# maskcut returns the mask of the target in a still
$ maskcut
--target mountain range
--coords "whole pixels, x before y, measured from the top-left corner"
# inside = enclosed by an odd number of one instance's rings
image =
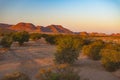
[[[69,34],[74,33],[68,29],[67,29],[60,25],[49,25],[45,27],[43,26],[35,26],[35,25],[31,23],[27,23],[21,22],[15,25],[12,25],[0,23],[0,28],[1,30],[12,31],[26,31],[31,33],[35,32],[34,33],[36,32],[37,33],[62,33]]]
[[[73,32],[70,30],[66,28],[65,28],[61,25],[49,25],[45,27],[43,26],[35,26],[34,24],[30,23],[21,22],[15,25],[11,25],[3,23],[0,23],[0,33],[16,32],[19,31],[26,31],[30,33],[41,33],[56,34],[62,34],[60,33],[65,34],[78,34],[82,36],[109,36],[107,34],[103,33],[91,32],[93,33],[81,32]],[[120,36],[120,33],[115,33],[117,34],[114,33],[110,35],[113,36]]]

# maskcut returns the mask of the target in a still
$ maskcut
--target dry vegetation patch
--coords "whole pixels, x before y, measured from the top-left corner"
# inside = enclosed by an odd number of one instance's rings
[[[46,67],[51,67],[49,66],[53,65],[54,54],[56,51],[56,46],[48,44],[43,40],[45,39],[41,39],[41,40],[34,41],[30,41],[26,43],[25,42],[25,47],[24,45],[20,47],[16,45],[13,45],[11,48],[11,50],[7,51],[3,49],[4,50],[0,50],[5,54],[4,56],[4,60],[3,58],[0,62],[0,78],[5,74],[10,73],[15,71],[19,71],[23,72],[29,76],[33,80],[35,80],[35,76],[40,69]],[[113,73],[105,71],[105,70],[102,66],[100,62],[101,61],[94,61],[87,58],[83,56],[80,56],[75,64],[72,65],[74,65],[73,68],[77,71],[78,71],[80,76],[80,80],[85,80],[83,79],[88,78],[90,80],[119,80],[120,78],[119,78],[115,76],[119,76],[119,70],[117,73],[117,71]],[[17,44],[16,42],[15,44]]]

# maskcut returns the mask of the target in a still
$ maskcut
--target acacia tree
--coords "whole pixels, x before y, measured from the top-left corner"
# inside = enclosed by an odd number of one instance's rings
[[[20,46],[23,45],[24,42],[28,42],[29,40],[29,33],[25,31],[21,32],[17,32],[13,37],[14,41],[18,41]]]

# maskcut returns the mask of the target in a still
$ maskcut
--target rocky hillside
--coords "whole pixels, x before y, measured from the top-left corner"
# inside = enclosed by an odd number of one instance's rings
[[[17,31],[23,31],[32,32],[36,29],[35,25],[34,25],[31,23],[26,23],[20,22],[22,23],[19,23],[10,27],[9,29]]]
[[[60,25],[50,25],[45,27],[41,26],[35,26],[34,24],[30,23],[26,23],[20,22],[22,23],[19,23],[15,25],[9,25],[8,27],[6,23],[6,25],[4,24],[0,24],[1,26],[0,27],[4,28],[5,29],[9,29],[15,31],[24,31],[31,32],[44,33],[74,33],[68,29],[67,29]]]
[[[73,33],[73,32],[65,28],[60,25],[50,25],[46,27],[41,26],[37,26],[37,28],[36,32],[41,32],[46,33],[44,32],[51,33]]]

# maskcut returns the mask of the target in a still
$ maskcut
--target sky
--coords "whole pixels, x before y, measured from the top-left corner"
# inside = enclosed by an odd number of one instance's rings
[[[0,0],[0,23],[16,24],[20,22],[23,22],[32,23],[36,25],[46,26],[49,25],[53,24],[62,25],[66,28],[67,28],[75,32],[80,32],[84,31],[89,32],[116,33],[120,33],[120,0]]]

